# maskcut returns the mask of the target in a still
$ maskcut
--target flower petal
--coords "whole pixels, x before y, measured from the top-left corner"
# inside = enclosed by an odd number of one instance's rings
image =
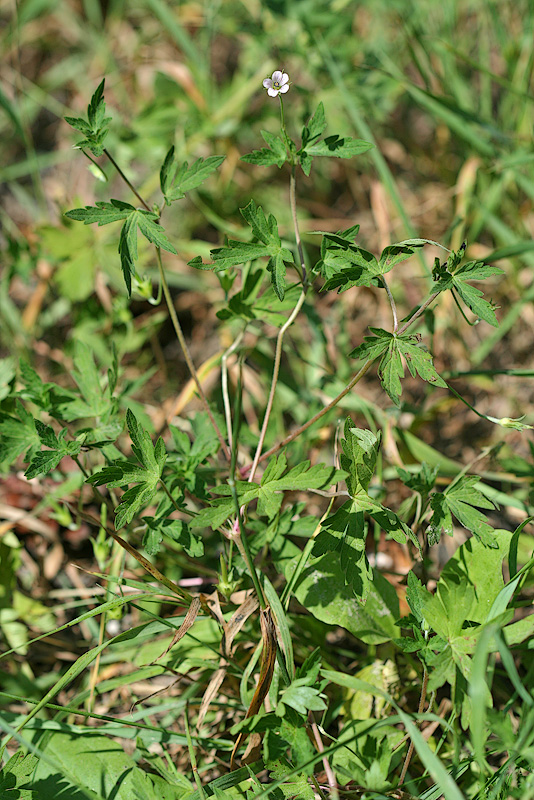
[[[279,90],[272,88],[268,88],[267,92],[269,96],[274,97],[278,96]]]
[[[272,79],[273,83],[280,82],[282,79],[283,75],[282,71],[278,70],[275,70],[272,75]]]
[[[290,88],[289,84],[285,84],[281,86],[279,90],[282,93],[286,93],[289,89]]]
[[[289,76],[287,73],[283,73],[281,78],[280,80],[280,84],[283,85],[289,82]]]
[[[272,88],[272,85],[273,83],[271,78],[265,78],[263,82],[263,87],[267,89],[270,88]]]

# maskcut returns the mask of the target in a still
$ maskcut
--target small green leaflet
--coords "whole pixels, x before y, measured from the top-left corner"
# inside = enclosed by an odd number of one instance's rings
[[[83,342],[77,341],[75,346],[74,369],[72,376],[79,388],[79,393],[73,399],[57,405],[55,410],[60,418],[69,421],[83,418],[96,417],[107,417],[110,413],[112,400],[110,392],[102,386],[102,382],[94,360],[92,350]]]
[[[13,798],[13,800],[31,800],[35,795],[32,789],[19,788],[25,786],[31,786],[31,778],[40,760],[31,753],[24,754],[23,750],[19,749],[7,762],[0,770],[0,794],[6,800]]]
[[[262,129],[261,134],[268,147],[260,150],[255,150],[241,157],[241,160],[255,165],[266,166],[277,165],[280,169],[287,159],[287,152],[286,147],[283,141],[280,137],[263,130]]]
[[[107,135],[109,129],[108,124],[112,117],[105,117],[105,104],[103,94],[104,90],[105,80],[102,80],[92,97],[87,109],[88,122],[82,118],[65,117],[66,122],[81,133],[85,138],[77,142],[75,147],[81,149],[87,148],[97,157],[101,156],[104,150],[104,141]]]
[[[369,286],[374,282],[377,286],[381,285],[377,280],[383,275],[387,274],[394,266],[411,257],[415,252],[426,244],[440,245],[432,240],[424,239],[411,239],[390,245],[385,248],[378,259],[371,253],[355,245],[351,239],[339,235],[325,234],[324,243],[320,265],[321,273],[326,280],[323,290],[337,289],[340,293],[356,286]]]
[[[153,556],[159,552],[161,542],[165,536],[181,545],[187,554],[191,557],[198,557],[202,556],[204,552],[204,548],[202,540],[191,532],[186,522],[182,520],[169,519],[162,516],[152,517],[144,516],[141,520],[147,524],[147,530],[143,539],[143,545],[148,555]],[[175,509],[167,509],[165,510],[170,511]]]
[[[245,505],[258,498],[257,512],[259,516],[266,516],[270,521],[279,512],[283,498],[282,492],[292,490],[326,489],[331,485],[344,478],[347,473],[322,464],[310,467],[310,461],[305,461],[285,473],[287,466],[287,457],[283,453],[271,459],[262,477],[260,485],[243,481],[235,482],[240,505]],[[193,527],[204,527],[209,526],[216,529],[235,513],[231,487],[226,484],[213,488],[213,493],[224,496],[213,502],[211,506],[202,510],[189,524]]]
[[[190,167],[188,162],[183,162],[179,168],[174,158],[174,145],[167,154],[160,171],[160,186],[165,199],[165,203],[169,206],[173,201],[184,198],[187,192],[198,187],[224,162],[225,156],[211,156],[205,159],[200,157]]]
[[[36,450],[40,449],[41,443],[35,424],[33,416],[25,409],[18,398],[16,402],[15,416],[0,414],[0,440],[1,460],[10,463],[23,453],[27,452],[26,461],[31,460]]]
[[[476,476],[463,476],[450,485],[445,492],[432,494],[430,503],[433,513],[427,529],[428,544],[436,544],[443,533],[452,536],[453,532],[453,516],[468,530],[476,536],[486,545],[490,547],[496,547],[494,529],[488,522],[486,516],[476,508],[492,509],[496,506],[474,486],[480,479]]]
[[[294,263],[293,255],[290,250],[282,246],[275,217],[271,214],[266,218],[264,211],[252,201],[240,212],[251,229],[253,235],[257,242],[253,243],[245,243],[234,240],[229,240],[226,247],[214,249],[210,253],[214,263],[203,264],[200,256],[190,260],[189,265],[196,268],[218,270],[225,270],[261,257],[268,257],[267,269],[270,273],[272,286],[279,300],[283,300],[285,292],[286,263]]]
[[[150,436],[137,421],[135,415],[128,408],[127,415],[127,424],[132,442],[132,450],[139,463],[128,461],[118,460],[91,476],[86,481],[96,486],[106,485],[110,488],[123,487],[132,483],[136,484],[124,492],[119,505],[116,509],[115,526],[117,530],[130,523],[140,510],[147,506],[156,493],[166,460],[166,451],[163,439],[159,438],[154,447]]]
[[[119,239],[119,251],[123,275],[129,296],[131,293],[131,279],[135,271],[135,263],[138,257],[137,238],[137,230],[151,243],[160,248],[176,255],[177,251],[165,235],[164,230],[157,222],[159,218],[157,214],[143,209],[137,209],[132,205],[112,198],[111,202],[98,201],[95,207],[88,206],[66,212],[65,216],[76,221],[82,221],[86,225],[96,223],[101,226],[117,221],[124,220]]]
[[[41,444],[49,449],[38,452],[32,456],[29,466],[25,473],[25,477],[31,479],[39,475],[47,473],[56,468],[62,459],[66,456],[75,456],[80,453],[82,445],[82,441],[72,441],[68,442],[64,440],[68,432],[67,428],[62,428],[57,436],[51,427],[36,419],[35,418],[34,423]]]
[[[384,389],[395,404],[399,405],[402,392],[401,381],[405,374],[403,363],[404,360],[413,378],[417,375],[434,386],[447,387],[447,385],[434,368],[432,355],[421,343],[419,334],[403,334],[399,336],[379,328],[370,328],[373,336],[365,337],[364,342],[351,352],[349,356],[360,359],[375,359],[382,356],[378,370],[379,378]]]
[[[326,123],[323,103],[321,102],[308,124],[302,131],[302,144],[297,156],[303,170],[306,175],[310,174],[313,156],[322,156],[344,158],[351,158],[356,155],[363,153],[375,146],[367,141],[332,134],[319,142],[319,138],[326,128]]]
[[[292,798],[295,800],[314,800],[315,794],[313,787],[308,782],[308,780],[304,772],[295,774],[294,770],[288,763],[281,760],[277,760],[269,764],[270,776],[276,782],[287,778],[278,788],[285,800]]]
[[[280,715],[280,704],[294,708],[298,713],[306,715],[310,711],[324,711],[327,707],[324,701],[321,697],[321,689],[309,685],[309,681],[307,677],[295,679],[287,688],[282,691],[277,711]]]
[[[458,295],[463,302],[478,318],[487,322],[496,328],[498,324],[493,304],[483,299],[483,292],[469,284],[468,281],[481,281],[493,275],[503,274],[503,270],[497,267],[474,261],[468,262],[460,267],[456,266],[464,253],[465,246],[456,254],[452,254],[446,264],[440,265],[437,258],[433,272],[434,284],[433,291],[451,290],[454,295]]]
[[[375,520],[396,541],[405,542],[408,537],[419,549],[418,540],[410,529],[394,512],[380,504],[368,495],[368,491],[370,483],[375,471],[380,444],[380,435],[373,432],[352,427],[352,422],[349,418],[345,424],[345,438],[341,441],[343,452],[340,458],[341,467],[349,474],[346,480],[351,499],[325,520],[313,547],[312,554],[319,557],[329,552],[340,552],[339,560],[345,575],[346,584],[351,586],[357,598],[365,603],[373,578],[373,574],[365,553],[365,542],[367,533],[366,514]]]

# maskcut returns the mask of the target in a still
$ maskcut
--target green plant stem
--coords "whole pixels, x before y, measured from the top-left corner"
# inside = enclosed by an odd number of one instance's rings
[[[397,335],[400,336],[412,325],[414,321],[420,317],[424,312],[438,296],[442,292],[438,291],[431,294],[427,299],[417,310],[404,324],[397,332]]]
[[[238,335],[234,341],[221,357],[221,386],[226,423],[227,427],[228,443],[230,450],[233,451],[233,437],[230,401],[228,390],[228,374],[227,361],[230,355],[237,349],[243,338],[246,328],[246,326]]]
[[[306,292],[304,287],[293,311],[280,330],[277,338],[272,378],[270,391],[259,439],[254,459],[249,476],[248,481],[252,482],[254,478],[258,463],[266,457],[261,455],[263,445],[271,412],[278,379],[280,365],[282,352],[283,339],[286,331],[292,324],[296,318],[301,308],[306,296]]]
[[[152,212],[152,210],[138,192],[117,163],[106,148],[103,151],[114,167],[123,180],[125,182],[132,192],[147,211]]]
[[[369,359],[361,368],[346,387],[329,403],[309,420],[294,431],[259,457],[258,463],[268,458],[298,437],[302,433],[306,430],[338,404],[341,399],[346,396],[363,377],[372,365],[374,359]],[[241,471],[246,474],[247,466]]]
[[[268,458],[298,437],[302,433],[310,427],[338,404],[351,390],[357,384],[370,368],[375,359],[368,359],[346,387],[329,403],[309,420],[263,454],[258,457],[256,465]],[[423,303],[413,315],[397,332],[398,336],[402,335],[438,296],[440,292],[435,292]],[[245,466],[240,471],[242,476],[247,474],[249,467]]]
[[[235,541],[247,566],[262,610],[265,610],[268,606],[266,598],[258,578],[249,546],[246,534],[243,524],[240,506],[234,479],[230,478],[228,481],[232,494],[238,526],[238,532],[234,534],[232,540]]]
[[[164,271],[161,256],[160,248],[156,248],[158,267],[164,294],[170,317],[187,365],[205,409],[218,438],[226,458],[230,461],[230,452],[223,436],[215,420],[206,396],[200,382],[179,322]]]
[[[195,751],[193,745],[189,726],[188,715],[188,705],[187,705],[184,712],[184,724],[187,741],[187,743],[191,765],[195,781],[201,800],[202,800],[206,797],[198,771]]]
[[[386,291],[391,308],[392,312],[393,320],[393,334],[397,333],[398,327],[398,316],[397,311],[396,304],[388,284],[383,274],[380,278],[383,286]]]
[[[418,710],[419,714],[423,713],[426,700],[426,695],[429,676],[426,667],[424,667],[423,680]],[[403,785],[406,775],[414,750],[414,744],[411,740],[408,750],[402,769],[399,781],[399,785]]]
[[[296,207],[296,178],[295,176],[296,166],[293,162],[290,180],[290,204],[296,243],[300,262],[301,272],[301,277],[304,290],[307,288],[307,276],[303,251],[298,222]]]
[[[171,320],[188,368],[196,387],[204,407],[208,415],[213,426],[227,460],[230,460],[230,452],[219,428],[213,416],[206,396],[201,386],[199,378],[184,337],[174,306],[164,271],[161,256],[161,252],[160,248],[156,247],[156,252],[160,279]],[[110,161],[121,177],[146,210],[150,212],[152,211],[148,205],[127,177],[108,150],[104,149],[104,153]]]
[[[306,271],[298,222],[296,203],[296,188],[295,165],[292,161],[292,170],[290,178],[290,205],[294,229],[294,234],[300,261],[302,285],[302,292],[293,311],[279,331],[276,344],[272,380],[268,400],[257,447],[248,480],[249,482],[253,481],[258,464],[261,459],[261,454],[274,399],[279,373],[284,335],[286,331],[294,322],[304,302],[308,288]],[[283,112],[283,104],[280,97],[281,119],[282,130],[285,132]]]
[[[166,485],[163,480],[160,479],[160,484],[163,489],[165,493],[168,497],[176,510],[181,512],[184,509],[180,509],[178,505],[172,496],[171,492],[170,491]]]

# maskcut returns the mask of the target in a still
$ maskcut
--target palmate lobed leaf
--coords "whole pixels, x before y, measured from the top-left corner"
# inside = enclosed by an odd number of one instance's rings
[[[434,493],[431,497],[431,504],[432,514],[427,531],[430,545],[436,543],[442,534],[453,535],[453,515],[465,528],[473,533],[486,545],[490,547],[496,547],[495,532],[485,515],[476,508],[492,509],[496,506],[474,486],[480,479],[476,476],[464,476],[452,484],[444,493]]]
[[[132,442],[132,450],[139,463],[123,460],[116,461],[88,478],[86,481],[96,486],[105,485],[111,488],[118,487],[123,487],[132,483],[138,484],[125,491],[116,510],[115,526],[117,530],[130,522],[150,502],[156,493],[166,460],[166,449],[161,436],[154,446],[149,434],[138,422],[132,411],[128,408],[127,415],[127,424]]]
[[[270,461],[260,485],[243,481],[236,481],[236,488],[240,505],[246,505],[254,499],[258,499],[258,516],[267,516],[270,520],[278,513],[283,499],[283,492],[326,488],[346,476],[346,472],[321,464],[310,467],[310,461],[304,461],[283,475],[287,465],[286,455],[282,454]],[[190,523],[192,527],[207,527],[218,528],[235,512],[231,487],[226,484],[213,488],[212,493],[224,496],[212,502],[211,506],[202,510]]]
[[[364,342],[349,354],[351,357],[374,360],[382,356],[378,369],[378,374],[384,389],[395,404],[399,405],[402,392],[402,380],[405,375],[403,359],[408,367],[410,374],[414,377],[418,376],[432,385],[446,388],[447,384],[437,372],[433,364],[432,354],[422,345],[419,334],[404,334],[399,336],[379,328],[370,328],[373,336],[365,337]]]
[[[261,134],[268,146],[259,150],[255,150],[241,157],[241,160],[247,163],[263,166],[268,166],[277,165],[280,169],[287,159],[287,152],[286,147],[281,138],[262,129]]]
[[[120,233],[118,249],[121,261],[122,272],[129,296],[131,292],[132,276],[135,272],[135,264],[138,258],[137,235],[138,229],[146,239],[157,247],[176,255],[177,251],[167,237],[162,227],[158,224],[159,218],[157,214],[143,209],[137,209],[133,206],[113,198],[110,202],[98,201],[94,207],[88,206],[66,212],[65,216],[76,221],[82,221],[87,224],[97,223],[100,227],[123,219],[124,223]]]
[[[258,258],[268,257],[267,269],[271,276],[271,283],[278,298],[281,302],[285,295],[285,281],[286,263],[294,263],[293,255],[290,250],[282,246],[275,217],[270,213],[267,218],[262,208],[257,206],[252,199],[249,204],[240,210],[242,215],[251,229],[253,236],[259,241],[254,243],[245,243],[230,239],[225,247],[212,250],[210,254],[213,259],[212,264],[203,264],[201,258],[197,257],[188,262],[190,266],[202,269],[228,269]]]
[[[171,205],[173,201],[184,198],[186,193],[199,186],[224,162],[225,156],[216,155],[205,158],[198,158],[190,167],[188,162],[184,162],[179,166],[174,157],[175,149],[173,145],[166,155],[160,171],[160,187],[165,199],[166,205]]]
[[[93,95],[87,109],[88,122],[82,118],[66,116],[65,121],[85,136],[85,139],[77,142],[75,147],[83,149],[87,148],[97,157],[101,156],[104,151],[104,141],[108,132],[108,124],[112,117],[105,117],[104,86],[106,80],[102,80]]]
[[[479,289],[470,285],[468,281],[480,281],[495,275],[503,274],[503,269],[480,262],[471,261],[459,267],[457,266],[465,249],[465,246],[456,254],[454,259],[450,258],[446,265],[436,264],[433,273],[435,282],[434,291],[450,290],[456,293],[470,310],[480,319],[497,328],[498,323],[494,308],[491,302],[483,299],[483,292]]]
[[[308,144],[305,149],[306,155],[317,156],[323,156],[343,158],[351,158],[365,152],[374,147],[374,145],[366,141],[346,136],[342,137],[334,134],[321,141]]]

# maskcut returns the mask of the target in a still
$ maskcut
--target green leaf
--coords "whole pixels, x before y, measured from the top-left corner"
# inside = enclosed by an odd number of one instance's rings
[[[476,508],[494,509],[495,505],[473,486],[480,480],[477,476],[463,476],[458,480],[453,482],[444,493],[434,493],[431,497],[431,504],[432,514],[427,531],[429,543],[433,544],[439,541],[442,534],[452,535],[453,531],[452,515],[467,529],[472,532],[486,545],[490,547],[496,547],[494,530],[483,513]]]
[[[143,540],[143,545],[149,555],[156,555],[159,551],[163,537],[167,537],[173,541],[181,545],[188,555],[193,558],[202,556],[204,552],[204,548],[202,540],[197,536],[193,534],[185,521],[166,519],[159,517],[142,517],[143,522],[147,524],[148,529]]]
[[[108,124],[112,118],[105,116],[104,88],[105,80],[102,80],[93,95],[87,109],[88,121],[78,117],[65,117],[66,122],[83,134],[85,138],[77,142],[75,147],[82,149],[88,148],[96,157],[101,156],[104,150],[104,141],[107,135],[109,129]]]
[[[415,252],[426,244],[431,244],[435,246],[442,247],[439,243],[432,240],[417,238],[412,238],[387,246],[383,251],[380,257],[379,262],[381,270],[381,274],[385,274],[391,270],[395,265],[404,261],[411,257]]]
[[[320,136],[324,131],[327,125],[325,117],[324,104],[320,102],[313,116],[308,123],[303,129],[302,134],[302,146],[304,148]]]
[[[365,605],[355,596],[351,587],[347,586],[344,571],[341,565],[339,553],[333,552],[309,560],[296,586],[295,594],[300,603],[316,618],[332,625],[343,627],[355,636],[368,644],[377,644],[398,638],[400,632],[395,622],[399,617],[399,608],[398,599],[394,586],[375,569]],[[286,566],[285,575],[288,581],[301,558],[299,554]]]
[[[38,763],[38,758],[30,753],[24,754],[20,748],[4,765],[0,771],[0,796],[8,800],[31,800],[35,796],[31,788],[20,788],[26,785],[31,786],[30,779]]]
[[[416,250],[427,244],[442,246],[432,240],[424,239],[410,239],[385,247],[378,261],[370,252],[356,246],[353,242],[353,237],[338,235],[325,234],[323,241],[321,271],[326,280],[323,290],[337,289],[340,293],[356,286],[383,285],[378,280],[380,276],[386,274],[397,264],[411,257]]]
[[[487,322],[496,328],[498,324],[493,304],[483,299],[483,292],[477,288],[470,285],[467,281],[480,281],[497,274],[504,274],[502,269],[479,262],[471,261],[460,267],[456,266],[463,255],[465,247],[457,253],[452,254],[447,263],[442,265],[437,262],[433,272],[435,284],[432,291],[442,291],[449,290],[455,292],[465,304],[478,318]]]
[[[45,474],[56,468],[63,458],[67,456],[75,456],[80,453],[82,444],[80,441],[65,441],[65,437],[69,431],[64,427],[57,436],[51,427],[36,419],[35,418],[34,423],[41,444],[51,449],[41,451],[36,453],[31,457],[30,464],[25,473],[25,477],[31,479],[41,474]]]
[[[293,255],[290,250],[282,246],[275,217],[271,214],[266,218],[262,208],[258,206],[251,200],[247,206],[240,210],[242,215],[251,229],[253,236],[259,241],[255,243],[244,243],[233,240],[229,240],[226,247],[214,249],[210,253],[214,263],[203,265],[198,257],[189,262],[190,266],[207,269],[220,270],[228,269],[261,257],[269,257],[267,268],[271,275],[271,281],[275,292],[279,299],[283,301],[285,290],[285,263],[294,263]]]
[[[0,359],[0,401],[3,400],[11,394],[12,386],[16,373],[15,359],[11,357]]]
[[[276,164],[279,168],[284,164],[287,159],[287,152],[285,144],[281,138],[266,131],[262,130],[261,135],[269,147],[259,150],[255,150],[241,157],[241,159],[247,163],[264,166],[270,166]]]
[[[321,711],[327,708],[325,701],[320,696],[321,690],[310,685],[307,677],[295,679],[281,694],[280,702],[285,705],[292,707],[299,713],[304,715],[309,711]]]
[[[366,494],[375,470],[381,439],[381,433],[375,434],[371,431],[353,427],[351,419],[349,418],[345,421],[344,431],[345,437],[342,441],[343,452],[340,459],[341,467],[348,472],[350,476],[347,480],[347,487],[350,495],[354,498],[362,494]]]
[[[341,440],[343,451],[340,458],[341,467],[348,473],[347,487],[352,499],[325,520],[312,550],[313,556],[320,556],[327,553],[338,553],[341,567],[344,573],[346,584],[351,587],[356,597],[365,603],[370,590],[372,579],[372,572],[365,553],[367,530],[365,514],[370,516],[390,535],[398,541],[405,542],[408,537],[419,548],[419,542],[409,527],[392,511],[386,508],[369,496],[368,491],[370,483],[375,471],[380,444],[380,436],[371,431],[354,428],[349,417],[345,424],[345,438]]]
[[[324,522],[321,530],[317,537],[311,554],[316,557],[332,552],[339,552],[339,561],[345,576],[346,584],[352,588],[355,596],[364,603],[367,598],[372,580],[372,571],[366,556],[365,549],[367,530],[367,526],[364,521],[364,514],[358,502],[350,501],[346,503]]]
[[[116,221],[127,219],[130,214],[136,210],[132,205],[116,199],[111,199],[111,202],[101,201],[97,201],[95,206],[87,206],[83,208],[74,209],[65,213],[65,216],[76,221],[83,221],[85,225],[96,223],[100,226],[106,225]]]
[[[112,199],[109,203],[102,201],[97,202],[95,207],[88,206],[66,212],[65,216],[78,221],[83,221],[85,225],[97,222],[98,226],[106,225],[112,222],[124,220],[119,239],[118,249],[124,278],[128,293],[131,294],[131,279],[135,271],[135,263],[138,257],[137,238],[137,229],[150,242],[160,248],[176,255],[177,251],[167,238],[162,227],[158,223],[159,218],[157,214],[143,209],[137,209],[131,205],[118,200]]]
[[[166,189],[164,192],[166,204],[169,205],[174,201],[183,198],[187,192],[198,187],[219,167],[224,160],[226,156],[211,156],[205,159],[201,158],[197,159],[190,167],[186,161],[181,165],[179,169],[167,167],[166,176]],[[168,153],[164,167],[169,157]]]
[[[39,789],[39,800],[61,796],[57,786],[62,787],[61,795],[68,797],[82,797],[81,792],[75,789],[67,793],[65,785],[66,780],[74,786],[86,788],[89,797],[102,798],[112,797],[117,800],[179,800],[184,794],[184,787],[170,784],[158,775],[148,774],[138,766],[132,758],[125,753],[122,744],[98,733],[85,731],[81,734],[52,731],[47,735],[46,752],[53,762],[39,761],[33,782]],[[60,765],[60,773],[52,764]]]
[[[31,457],[29,451],[32,453],[40,447],[41,441],[37,432],[33,416],[27,411],[18,399],[15,407],[17,416],[5,415],[0,420],[0,447],[2,454],[2,462],[11,463],[20,455],[26,452],[27,456],[25,460],[27,460]]]
[[[257,512],[259,516],[267,516],[269,520],[274,518],[281,506],[284,491],[324,489],[346,476],[345,472],[320,464],[310,467],[310,461],[305,461],[290,470],[284,475],[287,463],[285,455],[281,454],[271,459],[259,485],[245,481],[236,481],[236,487],[240,505],[246,505],[254,499],[258,499]],[[192,527],[204,527],[209,526],[215,529],[221,526],[234,512],[231,487],[227,485],[214,487],[213,492],[224,497],[214,501],[211,506],[201,511],[190,523]]]
[[[132,411],[128,408],[127,415],[127,424],[132,442],[132,450],[139,464],[127,461],[118,460],[88,478],[86,481],[96,486],[106,485],[110,488],[123,487],[132,483],[137,484],[124,492],[120,503],[115,510],[115,526],[117,530],[125,525],[129,524],[139,511],[148,505],[156,493],[166,460],[166,451],[163,439],[159,438],[154,446],[149,434],[138,422]]]
[[[321,273],[326,280],[322,291],[328,291],[335,288],[341,293],[355,286],[370,286],[373,280],[382,272],[375,255],[357,246],[350,240],[338,235],[325,235],[323,238],[322,257],[320,264]]]
[[[165,158],[160,171],[160,185],[163,196],[166,196],[174,180],[176,172],[177,166],[174,160],[174,153],[175,149],[173,145],[168,152]]]
[[[349,137],[341,137],[337,135],[332,135],[318,142],[308,144],[305,148],[305,152],[309,155],[314,156],[323,156],[343,158],[351,158],[365,152],[374,147],[374,145],[366,141]]]
[[[363,343],[350,353],[351,357],[362,359],[375,359],[382,356],[378,369],[378,374],[384,389],[395,404],[399,405],[402,392],[402,386],[401,381],[405,375],[403,359],[413,377],[418,376],[435,386],[446,387],[447,385],[434,368],[432,356],[421,343],[419,334],[404,334],[400,336],[378,328],[370,328],[374,336],[365,338]]]
[[[272,780],[276,781],[283,780],[287,775],[287,779],[279,787],[280,791],[285,799],[293,798],[296,800],[314,800],[315,794],[313,789],[304,773],[300,773],[294,774],[292,767],[288,764],[278,760],[269,765]]]
[[[108,418],[111,408],[111,397],[109,391],[103,388],[101,379],[95,363],[93,353],[89,346],[78,340],[75,345],[74,368],[72,375],[80,391],[78,396],[66,402],[61,402],[55,406],[55,411],[60,418],[69,421],[77,419],[92,417],[99,417]]]

